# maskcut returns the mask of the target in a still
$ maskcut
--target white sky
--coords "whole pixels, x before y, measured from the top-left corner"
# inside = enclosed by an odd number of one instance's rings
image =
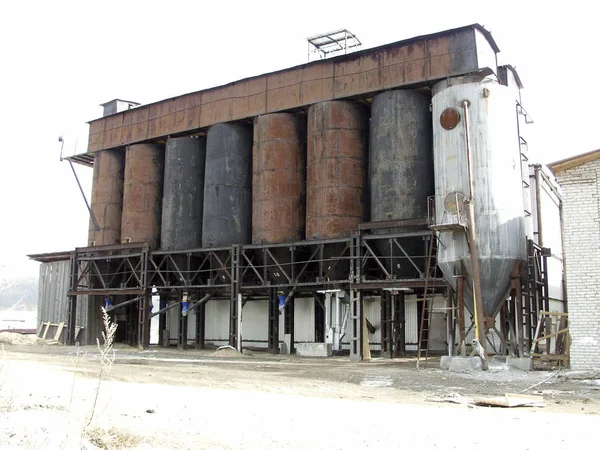
[[[600,102],[600,93],[596,81],[600,68],[597,46],[596,9],[593,2],[511,1],[335,1],[166,1],[2,1],[0,8],[0,276],[37,275],[38,264],[27,260],[25,254],[67,250],[87,244],[88,214],[67,161],[60,163],[58,135],[65,136],[65,154],[83,153],[87,146],[87,121],[101,116],[100,103],[119,97],[143,104],[307,62],[307,36],[346,27],[361,39],[365,48],[478,22],[491,31],[501,51],[498,62],[515,65],[525,86],[523,93],[524,106],[536,122],[525,130],[532,154],[543,164],[600,147],[596,109]],[[92,170],[76,165],[89,197]]]

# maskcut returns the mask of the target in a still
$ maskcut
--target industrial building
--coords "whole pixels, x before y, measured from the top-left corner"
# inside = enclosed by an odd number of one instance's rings
[[[511,66],[497,66],[498,47],[488,31],[476,24],[324,59],[146,105],[117,99],[104,105],[105,116],[91,122],[87,152],[70,158],[70,162],[94,166],[88,246],[59,253],[31,255],[42,263],[40,281],[40,322],[66,322],[65,343],[93,343],[101,331],[100,306],[107,306],[119,327],[118,340],[146,349],[155,335],[160,345],[202,348],[210,344],[267,349],[272,352],[345,352],[358,361],[370,351],[392,357],[433,352],[453,353],[471,342],[477,321],[480,340],[490,352],[525,356],[531,350],[540,311],[563,310],[562,253],[559,216],[560,194],[539,165],[529,163],[526,134],[530,118],[521,103],[522,80]]]
[[[600,258],[599,254],[600,242],[600,149],[551,163],[549,167],[555,175],[562,189],[563,201],[562,215],[564,235],[565,273],[570,322],[569,331],[571,338],[570,363],[572,369],[600,369]]]

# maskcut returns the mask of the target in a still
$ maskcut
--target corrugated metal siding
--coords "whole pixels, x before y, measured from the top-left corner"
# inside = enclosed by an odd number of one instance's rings
[[[70,265],[70,261],[56,261],[58,262],[42,263],[40,267],[38,303],[38,328],[41,323],[45,322],[58,323],[67,321],[67,311],[68,299],[67,295],[69,283]]]
[[[70,269],[70,261],[55,261],[57,262],[42,263],[40,266],[38,290],[38,314],[37,319],[38,330],[41,323],[46,322],[56,323],[65,322],[65,326],[68,318],[68,304],[69,300],[68,296]],[[93,307],[88,296],[77,296],[76,326],[84,327],[78,337],[78,342],[85,344],[94,344],[96,337],[89,329],[88,319],[90,311],[90,307]],[[67,334],[66,327],[62,334],[61,339],[64,343]],[[98,313],[100,312],[98,303]],[[52,335],[51,331],[48,336]]]

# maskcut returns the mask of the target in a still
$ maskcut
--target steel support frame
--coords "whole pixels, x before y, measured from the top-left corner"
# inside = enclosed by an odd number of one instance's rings
[[[269,350],[275,352],[279,347],[279,312],[277,296],[278,290],[288,294],[295,291],[311,292],[336,286],[348,291],[351,299],[350,326],[352,360],[361,360],[363,355],[363,292],[388,288],[422,288],[426,281],[421,278],[405,279],[395,278],[392,271],[385,272],[386,257],[381,256],[373,243],[384,238],[395,250],[391,254],[393,258],[405,258],[416,269],[424,267],[425,256],[410,254],[404,250],[403,240],[430,236],[429,231],[378,235],[362,235],[358,233],[347,238],[307,241],[269,245],[237,245],[229,247],[150,251],[146,244],[129,244],[78,249],[73,253],[69,297],[69,325],[74,329],[78,295],[134,295],[143,296],[138,308],[136,336],[137,346],[147,348],[149,344],[151,291],[155,287],[166,307],[166,295],[180,295],[184,290],[196,294],[217,293],[230,297],[229,344],[237,348],[240,337],[238,327],[238,302],[241,295],[245,300],[263,294],[269,297]],[[204,303],[196,317],[196,346],[204,349]],[[403,353],[399,350],[398,323],[391,330],[390,343],[396,355]],[[431,281],[440,288],[445,285],[441,277]],[[286,305],[284,312],[290,323],[292,310]],[[187,340],[179,337],[179,345],[187,348]],[[160,327],[165,328],[164,313],[161,313]],[[68,335],[68,343],[74,343],[74,332]],[[398,305],[391,309],[396,315],[400,310]]]

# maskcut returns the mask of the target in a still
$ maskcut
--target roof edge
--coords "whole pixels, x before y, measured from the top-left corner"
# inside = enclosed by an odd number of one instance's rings
[[[59,261],[69,260],[73,251],[62,251],[58,252],[33,254],[27,255],[27,257],[35,261],[43,263]]]
[[[472,24],[423,35],[413,37],[389,43],[342,55],[340,55],[327,59],[307,62],[293,66],[284,68],[270,72],[262,73],[219,85],[206,88],[158,100],[153,102],[140,105],[142,107],[147,107],[170,100],[174,100],[188,95],[220,88],[251,80],[263,76],[277,74],[286,71],[301,68],[311,64],[317,64],[328,61],[349,59],[360,55],[398,45],[406,45],[419,40],[428,39],[469,29],[474,29],[480,31],[495,52],[499,54],[500,50],[490,32],[478,23]],[[101,117],[87,121],[88,124],[107,118],[105,117]],[[121,113],[128,112],[123,110]]]
[[[556,177],[556,175],[574,167],[599,159],[600,159],[600,149],[580,154],[567,158],[551,163],[547,164],[547,166],[552,172]]]

